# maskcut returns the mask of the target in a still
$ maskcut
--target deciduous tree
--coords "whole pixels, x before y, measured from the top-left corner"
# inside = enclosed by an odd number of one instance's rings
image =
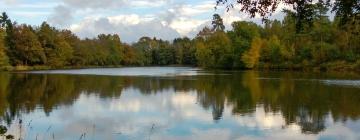
[[[254,68],[258,64],[260,56],[261,49],[263,45],[263,41],[259,38],[254,38],[254,40],[252,41],[250,49],[248,50],[242,55],[241,59],[244,63],[246,68]]]
[[[46,61],[46,57],[43,49],[40,42],[39,42],[38,38],[31,27],[26,25],[19,25],[21,26],[17,26],[14,30],[14,36],[15,44],[13,52],[14,52],[13,57],[14,55],[15,60],[13,60],[15,65],[37,65],[44,64]]]

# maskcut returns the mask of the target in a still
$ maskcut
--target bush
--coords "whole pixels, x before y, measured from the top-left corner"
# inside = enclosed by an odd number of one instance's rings
[[[357,71],[360,71],[360,60],[357,60],[355,64],[353,65],[353,69]]]
[[[350,64],[345,61],[333,61],[335,62],[331,62],[324,64],[324,67],[327,69],[325,70],[340,71],[348,70],[352,69]]]
[[[351,51],[346,51],[348,52],[345,52],[344,56],[345,54],[344,58],[345,57],[344,59],[349,62],[355,62],[356,60],[356,54]]]

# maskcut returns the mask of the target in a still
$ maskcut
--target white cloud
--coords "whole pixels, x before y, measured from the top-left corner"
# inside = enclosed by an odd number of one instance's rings
[[[206,22],[206,20],[201,20],[188,18],[182,17],[181,18],[175,19],[170,25],[170,27],[176,30],[180,35],[185,36],[189,36],[191,32],[195,31],[196,32],[198,31],[197,28],[198,27]]]
[[[128,5],[138,7],[148,7],[146,8],[153,7],[159,7],[165,5],[167,2],[167,0],[159,0],[155,1],[145,0],[132,0],[131,2],[130,0]]]
[[[68,6],[76,8],[80,8],[84,9],[88,8],[92,9],[107,8],[120,7],[125,4],[125,0],[62,0],[63,3]]]
[[[211,2],[203,2],[205,3],[201,3],[197,5],[183,5],[180,7],[178,11],[181,15],[186,16],[192,16],[200,14],[209,13],[207,12],[215,11],[214,7],[215,5],[215,3]]]
[[[201,27],[211,19],[211,15],[210,17],[206,16],[210,13],[210,16],[214,9],[215,3],[212,1],[207,1],[196,4],[175,4],[173,5],[164,12],[159,14],[160,19],[162,19],[162,23],[177,31],[181,36],[185,36],[194,37],[194,32],[198,32],[199,31],[199,27]],[[200,18],[197,16],[204,16],[205,14],[206,19]]]
[[[14,4],[18,4],[18,1],[16,0],[4,0],[4,3],[7,4],[12,4],[10,5]]]
[[[85,9],[106,9],[113,8],[117,9],[123,7],[131,6],[132,7],[159,7],[165,5],[170,0],[159,0],[155,1],[151,0],[62,0],[62,2],[66,5],[76,8]]]
[[[79,23],[71,25],[71,30],[78,34],[81,37],[94,37],[100,34],[119,34],[122,40],[126,42],[133,42],[144,36],[155,37],[160,38],[166,40],[171,40],[176,37],[180,36],[178,32],[171,28],[162,24],[160,20],[153,19],[151,20],[147,17],[141,17],[138,15],[119,15],[114,17],[98,18],[86,18]],[[128,19],[126,20],[120,20],[122,19]]]
[[[41,2],[41,4],[39,3],[21,3],[17,1],[12,1],[8,0],[8,1],[1,2],[0,0],[0,4],[1,3],[5,4],[3,5],[10,9],[18,10],[29,9],[38,9],[36,10],[43,9],[49,9],[57,6],[58,4],[59,6],[59,3],[53,2]]]
[[[55,7],[54,11],[55,11],[48,19],[49,23],[53,24],[54,25],[65,26],[69,24],[73,19],[72,12],[71,14],[72,10],[71,9],[62,5]]]
[[[121,15],[108,17],[109,21],[112,23],[116,24],[133,25],[139,24],[141,22],[148,22],[152,20],[155,20],[153,19],[155,18],[150,15],[143,17],[138,16],[140,15],[135,14],[131,14],[129,15]]]

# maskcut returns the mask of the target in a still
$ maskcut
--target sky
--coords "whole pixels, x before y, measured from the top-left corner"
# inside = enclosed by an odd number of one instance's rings
[[[24,23],[32,25],[40,25],[44,20],[57,28],[64,29],[68,29],[72,31],[81,38],[90,38],[95,37],[99,34],[119,34],[122,41],[129,43],[137,41],[141,37],[146,36],[160,38],[166,40],[171,40],[175,38],[187,36],[191,38],[195,36],[202,28],[211,24],[212,15],[217,13],[222,16],[227,29],[231,29],[231,22],[241,20],[252,21],[261,24],[260,18],[250,19],[248,15],[239,12],[237,8],[227,11],[223,7],[219,7],[215,11],[216,0],[0,0],[0,12],[6,12],[12,20],[20,24]],[[278,18],[282,17],[280,12],[276,12],[272,18]]]

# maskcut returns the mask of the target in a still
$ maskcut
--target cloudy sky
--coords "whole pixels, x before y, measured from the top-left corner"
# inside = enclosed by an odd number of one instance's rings
[[[215,4],[215,0],[0,0],[0,11],[6,11],[11,19],[20,23],[24,23],[34,25],[40,25],[44,20],[56,27],[66,29],[70,29],[82,38],[89,37],[94,37],[98,34],[103,33],[114,33],[119,34],[122,40],[129,43],[136,41],[143,36],[147,36],[161,38],[166,40],[170,40],[176,37],[180,37],[185,36],[194,37],[199,30],[210,23],[213,13],[219,13],[224,19],[227,29],[231,29],[230,25],[233,21],[242,20],[251,20],[260,23],[260,19],[250,19],[244,14],[239,13],[236,9],[227,12],[220,7],[218,10],[214,10]]]

